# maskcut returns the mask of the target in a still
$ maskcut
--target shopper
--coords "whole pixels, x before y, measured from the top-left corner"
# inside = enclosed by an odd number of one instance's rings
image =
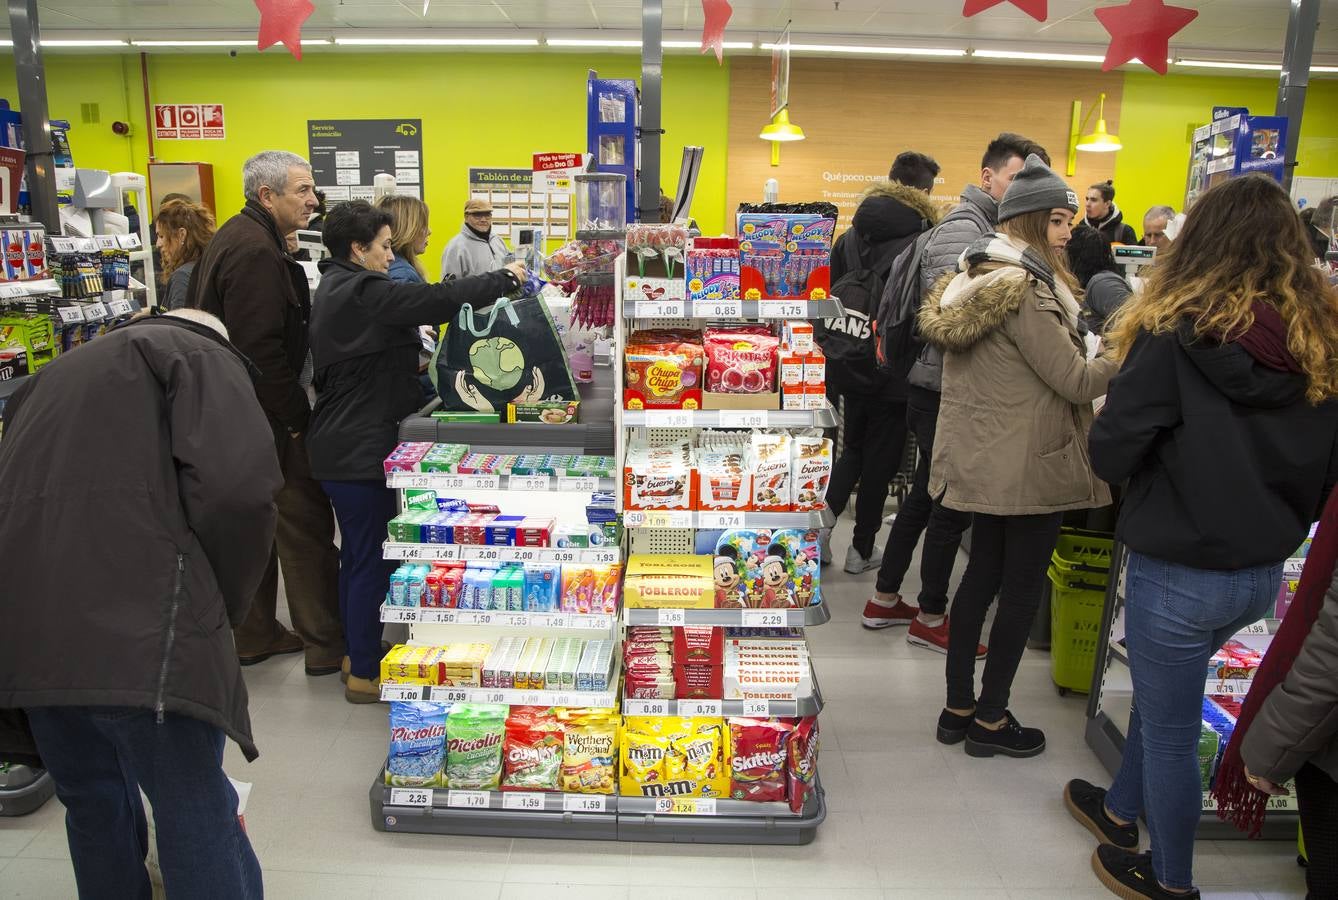
[[[196,265],[215,232],[214,218],[206,207],[183,199],[165,203],[159,211],[156,221],[156,247],[162,259],[162,276],[166,286],[166,307],[170,310],[182,309],[188,305],[190,279]]]
[[[426,283],[428,279],[420,258],[425,251],[431,235],[428,207],[421,199],[405,195],[386,195],[375,205],[389,214],[392,221],[391,247],[393,254],[387,273],[391,279],[397,282],[412,284]]]
[[[423,405],[418,379],[418,325],[451,321],[465,302],[483,308],[516,289],[529,275],[519,262],[502,270],[443,284],[399,283],[386,275],[393,260],[391,213],[360,200],[335,206],[327,217],[322,235],[331,258],[323,260],[311,330],[317,400],[308,444],[313,472],[333,501],[342,539],[338,585],[341,617],[348,642],[346,699],[356,704],[378,701],[381,628],[379,610],[394,566],[381,559],[386,524],[396,513],[394,492],[386,486],[382,463],[396,445],[398,423]]]
[[[1141,243],[1146,246],[1154,247],[1158,253],[1165,253],[1169,248],[1178,227],[1176,211],[1170,206],[1160,205],[1151,207],[1147,212],[1143,220],[1143,237]]]
[[[471,199],[465,205],[463,222],[460,233],[451,239],[444,250],[442,260],[442,279],[447,280],[483,274],[495,271],[506,263],[509,251],[501,237],[492,231],[493,208],[489,200]]]
[[[1335,229],[1338,224],[1338,195],[1324,199],[1310,210],[1302,211],[1302,217],[1306,224],[1308,236],[1314,251],[1315,258],[1322,261],[1326,260],[1326,255],[1333,246]]]
[[[1066,250],[1066,258],[1070,270],[1083,290],[1083,319],[1088,329],[1097,334],[1103,333],[1108,320],[1133,292],[1115,261],[1111,245],[1100,232],[1088,226],[1080,225],[1074,229]]]
[[[1129,480],[1116,532],[1129,552],[1124,578],[1126,641],[1133,683],[1133,709],[1120,771],[1108,793],[1079,780],[1065,787],[1069,811],[1103,841],[1092,861],[1099,879],[1124,897],[1193,896],[1192,853],[1201,807],[1198,754],[1204,674],[1210,658],[1239,629],[1260,619],[1276,600],[1284,560],[1300,545],[1338,474],[1338,299],[1312,264],[1311,249],[1286,191],[1265,175],[1247,175],[1212,188],[1197,201],[1163,263],[1153,269],[1146,290],[1123,307],[1110,334],[1124,362],[1090,435],[1094,471],[1111,484]],[[1137,855],[1139,816],[1151,830],[1151,854]]]
[[[947,703],[938,723],[938,740],[949,745],[965,740],[968,755],[1030,757],[1044,750],[1045,736],[1038,728],[1023,728],[1007,708],[1011,685],[1045,588],[1046,572],[1065,511],[1109,504],[1108,488],[1092,475],[1085,446],[1093,400],[1102,395],[1117,366],[1112,358],[1089,359],[1079,328],[1079,306],[1063,252],[1078,205],[1077,195],[1037,156],[1031,155],[999,203],[1000,234],[985,235],[965,250],[958,275],[944,278],[925,299],[919,322],[923,337],[944,352],[942,394],[929,489],[946,508],[974,515],[972,552],[953,606],[947,664]],[[975,660],[985,616],[997,593],[998,604],[978,701],[975,692]]]
[[[1132,227],[1124,223],[1122,213],[1114,201],[1116,192],[1112,181],[1108,180],[1091,186],[1086,195],[1086,215],[1080,224],[1086,225],[1100,231],[1110,243],[1115,243],[1132,245],[1139,242]]]
[[[940,166],[929,156],[910,151],[898,155],[887,182],[876,184],[865,193],[854,214],[852,227],[837,240],[832,250],[831,281],[835,286],[851,272],[867,272],[862,299],[873,308],[856,309],[847,303],[847,316],[820,323],[818,339],[828,353],[828,393],[839,398],[843,424],[842,452],[833,469],[828,492],[828,505],[840,517],[858,483],[853,537],[843,567],[847,573],[858,574],[881,566],[882,551],[874,546],[890,484],[902,458],[907,428],[905,380],[893,377],[877,366],[870,320],[882,296],[882,286],[895,258],[939,218],[929,196]],[[832,349],[835,345],[867,349],[867,358],[841,358]]]
[[[5,588],[0,593],[0,709],[25,709],[30,731],[0,733],[0,758],[35,746],[63,804],[70,852],[80,898],[150,897],[143,790],[153,806],[161,870],[169,897],[260,898],[261,871],[236,814],[238,799],[222,769],[225,736],[237,742],[248,760],[256,759],[244,684],[226,624],[242,622],[264,569],[275,527],[274,497],[282,483],[271,434],[251,383],[252,366],[229,342],[222,323],[196,309],[139,317],[46,366],[19,389],[7,403],[0,453],[0,544],[5,550]]]
[[[1218,803],[1218,815],[1255,837],[1263,826],[1267,797],[1288,794],[1283,785],[1294,776],[1309,866],[1306,873],[1310,897],[1338,897],[1338,678],[1338,579],[1334,578],[1338,552],[1338,492],[1334,492],[1329,499],[1307,557],[1298,590],[1255,675],[1216,776],[1212,792]]]
[[[948,587],[963,532],[971,525],[971,516],[931,500],[928,487],[940,403],[942,354],[927,343],[909,375],[907,425],[917,442],[917,469],[908,495],[893,521],[873,596],[867,603],[862,615],[863,626],[874,629],[908,625],[907,643],[947,654],[948,650]],[[981,236],[995,232],[999,202],[1029,155],[1036,154],[1044,161],[1049,157],[1041,146],[1017,134],[1003,133],[990,143],[983,157],[979,186],[966,185],[959,205],[933,230],[920,261],[921,283],[926,294],[943,274],[955,272],[962,253]],[[917,607],[906,603],[899,592],[922,533],[925,537],[920,568],[921,586]],[[986,653],[983,646],[978,648],[978,656]]]
[[[312,411],[300,377],[307,357],[307,326],[311,307],[305,270],[286,253],[285,236],[305,226],[316,203],[310,166],[300,156],[282,151],[266,151],[248,159],[243,169],[245,207],[221,227],[197,265],[191,281],[192,305],[218,316],[227,325],[235,344],[259,369],[256,392],[269,419],[285,485],[277,499],[279,517],[275,548],[247,619],[233,631],[238,655],[243,666],[259,663],[277,654],[304,652],[306,673],[314,677],[338,672],[345,648],[338,613],[338,552],[334,545],[334,517],[328,499],[311,475],[304,437]],[[288,608],[296,635],[276,621],[278,566],[282,563]]]

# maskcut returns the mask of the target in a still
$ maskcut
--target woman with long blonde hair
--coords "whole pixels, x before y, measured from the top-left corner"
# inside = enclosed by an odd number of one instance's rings
[[[168,200],[160,209],[154,223],[157,236],[157,244],[163,264],[163,279],[167,286],[165,305],[170,311],[187,307],[189,282],[195,266],[215,232],[215,218],[205,206],[185,200]]]
[[[1109,889],[1125,897],[1197,896],[1192,877],[1193,841],[1202,810],[1198,752],[1204,679],[1210,659],[1229,639],[1272,609],[1280,587],[1283,561],[1301,544],[1338,476],[1338,299],[1315,267],[1307,236],[1285,190],[1264,175],[1250,175],[1218,185],[1198,200],[1168,253],[1158,261],[1144,293],[1122,306],[1108,332],[1124,362],[1089,436],[1094,470],[1110,484],[1128,481],[1116,533],[1129,552],[1125,577],[1126,642],[1133,683],[1133,709],[1121,768],[1108,792],[1079,779],[1065,786],[1065,801],[1072,815],[1102,842],[1091,860],[1097,876]],[[1152,852],[1139,855],[1138,817],[1149,823]]]
[[[426,250],[431,233],[428,207],[423,201],[415,197],[400,195],[387,195],[377,202],[378,207],[390,213],[393,218],[391,245],[395,258],[388,271],[389,278],[404,283],[426,283],[428,279],[420,257]]]

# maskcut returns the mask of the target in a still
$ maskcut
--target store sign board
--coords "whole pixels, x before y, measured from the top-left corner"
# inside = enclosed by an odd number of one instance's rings
[[[308,120],[308,155],[317,187],[325,193],[329,203],[361,199],[371,200],[374,195],[374,178],[381,173],[396,177],[397,193],[422,198],[424,190],[422,119],[354,119],[350,120]]]
[[[226,140],[226,131],[223,104],[154,104],[155,140]]]
[[[584,169],[584,156],[578,153],[539,153],[533,155],[532,191],[543,195],[556,192],[570,194],[573,190],[573,177]]]

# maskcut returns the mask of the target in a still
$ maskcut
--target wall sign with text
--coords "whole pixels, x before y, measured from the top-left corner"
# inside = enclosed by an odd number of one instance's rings
[[[308,120],[308,154],[317,188],[324,192],[329,203],[362,199],[370,202],[374,196],[375,175],[386,173],[396,177],[398,194],[423,198],[424,185],[422,161],[422,123],[420,119],[367,119],[363,120]]]
[[[226,140],[223,104],[154,104],[154,140]]]

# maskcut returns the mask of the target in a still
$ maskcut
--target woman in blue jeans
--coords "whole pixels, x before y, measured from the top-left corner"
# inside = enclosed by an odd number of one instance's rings
[[[1125,897],[1198,897],[1192,878],[1193,841],[1202,810],[1197,750],[1207,661],[1240,629],[1266,615],[1280,588],[1282,562],[1302,543],[1338,474],[1338,298],[1311,264],[1304,231],[1286,192],[1265,176],[1251,175],[1218,186],[1199,199],[1171,250],[1157,265],[1144,293],[1123,307],[1110,334],[1124,361],[1089,436],[1093,467],[1109,483],[1129,481],[1116,533],[1129,551],[1125,582],[1126,640],[1133,683],[1133,709],[1122,764],[1109,792],[1077,779],[1064,788],[1068,810],[1102,842],[1093,855],[1093,871],[1111,891]],[[1139,855],[1138,817],[1145,819],[1151,834],[1151,853]]]

